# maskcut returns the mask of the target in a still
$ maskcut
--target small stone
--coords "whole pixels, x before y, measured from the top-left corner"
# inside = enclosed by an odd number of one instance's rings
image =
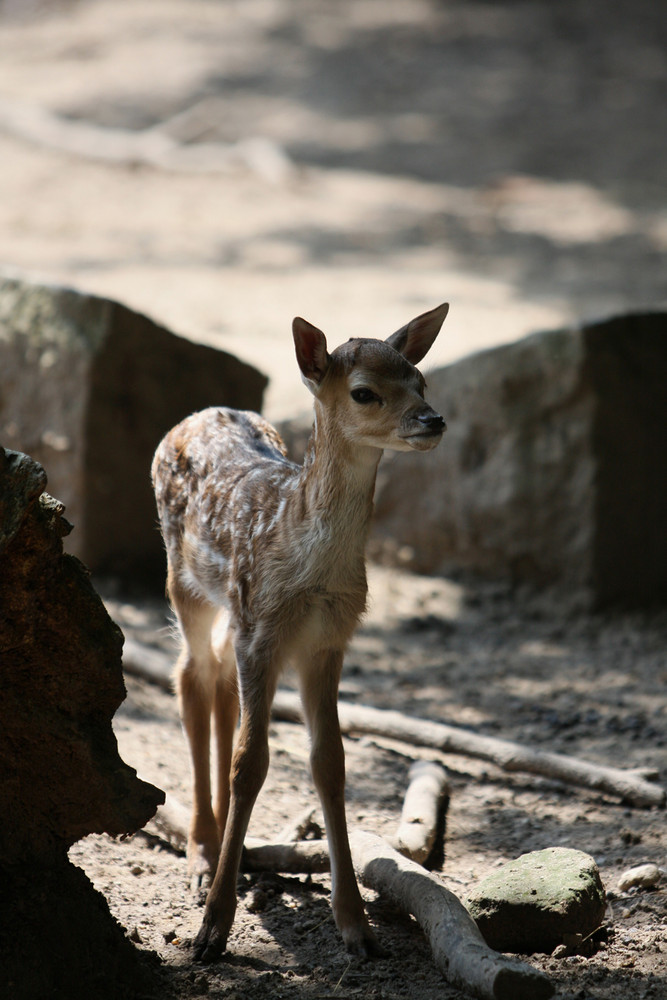
[[[651,888],[657,885],[661,878],[661,872],[658,866],[652,863],[648,863],[627,870],[621,875],[618,881],[618,889],[623,892],[628,890],[633,887],[646,888]]]

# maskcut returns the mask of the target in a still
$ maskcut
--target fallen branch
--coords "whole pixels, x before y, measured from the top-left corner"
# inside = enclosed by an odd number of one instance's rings
[[[416,862],[431,867],[427,862],[430,856],[438,852],[442,855],[442,845],[437,842],[444,836],[444,810],[449,791],[446,771],[440,764],[421,760],[412,764],[409,771],[409,784],[404,800],[399,828],[391,845],[402,854]]]
[[[155,684],[171,694],[174,690],[172,677],[175,658],[171,659],[165,653],[158,649],[125,637],[122,660],[124,672]]]
[[[164,804],[159,807],[155,815],[146,825],[146,831],[157,836],[177,850],[185,852],[187,844],[190,812],[186,807],[170,793],[166,793]]]
[[[405,795],[399,828],[390,845],[412,860],[423,863],[443,846],[437,841],[444,836],[444,809],[448,788],[446,773],[440,764],[417,760],[410,769],[408,788]],[[330,871],[330,865],[327,844],[322,838],[322,830],[314,820],[315,807],[308,807],[296,820],[291,822],[279,833],[275,842],[268,843],[260,839],[246,837],[241,867],[243,872],[271,871],[294,874],[313,874]],[[189,823],[189,809],[168,792],[164,803],[146,827],[147,832],[159,837],[175,849],[186,852]]]
[[[514,742],[479,735],[469,731],[428,720],[412,718],[395,711],[383,710],[341,702],[339,706],[339,717],[342,731],[346,733],[360,733],[380,735],[444,752],[458,753],[492,762],[507,772],[526,772],[618,796],[629,804],[637,806],[665,805],[665,789],[645,780],[645,771],[624,770],[590,763],[577,758],[530,749]],[[279,690],[274,701],[273,717],[286,721],[296,721],[302,719],[299,695]]]
[[[341,730],[346,733],[361,733],[384,736],[415,745],[490,761],[507,772],[525,772],[614,795],[634,806],[664,806],[666,797],[664,788],[648,780],[657,775],[646,769],[626,770],[590,763],[574,757],[531,749],[514,742],[477,734],[463,729],[427,720],[409,717],[395,711],[383,710],[341,702],[339,708]],[[126,638],[123,656],[124,670],[160,685],[165,690],[172,690],[170,658],[160,651]],[[273,717],[286,721],[302,721],[300,700],[297,694],[280,690],[274,699]]]
[[[240,869],[245,873],[260,872],[274,872],[286,874],[311,874],[330,872],[330,861],[327,840],[311,840],[288,843],[269,843],[256,839],[246,837]]]
[[[363,884],[392,899],[403,911],[413,915],[429,940],[436,964],[451,984],[460,989],[484,1000],[541,1000],[553,996],[554,988],[548,976],[517,959],[496,952],[489,948],[471,916],[457,897],[443,886],[437,878],[394,850],[379,837],[369,833],[355,831],[350,838],[353,861]]]
[[[311,874],[329,872],[330,866],[327,843],[321,839],[293,842],[268,843],[260,839],[246,837],[241,866],[241,870],[246,873],[271,871],[293,874]],[[190,814],[190,810],[171,794],[167,793],[165,802],[145,827],[146,832],[161,839],[175,849],[186,853]]]

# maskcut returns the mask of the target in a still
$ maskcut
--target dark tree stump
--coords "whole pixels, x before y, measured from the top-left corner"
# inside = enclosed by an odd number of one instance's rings
[[[71,528],[62,516],[64,506],[43,492],[47,480],[43,468],[23,454],[0,449],[0,818],[0,994],[14,1000],[87,996],[99,998],[124,996],[145,988],[147,974],[135,950],[111,916],[105,900],[69,861],[66,852],[75,841],[90,833],[129,834],[144,826],[164,798],[162,791],[142,781],[120,758],[110,721],[125,695],[121,664],[123,638],[92,587],[86,568],[74,557],[62,554],[62,538]]]

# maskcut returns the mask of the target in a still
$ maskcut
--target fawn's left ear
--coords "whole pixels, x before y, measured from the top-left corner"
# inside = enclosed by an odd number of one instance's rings
[[[421,314],[389,337],[386,342],[405,357],[413,365],[418,364],[430,349],[438,334],[449,310],[449,303],[444,303],[431,311]]]
[[[292,327],[297,359],[304,381],[310,390],[314,392],[323,379],[329,364],[330,357],[327,351],[326,338],[322,331],[300,317],[296,317],[293,321]]]

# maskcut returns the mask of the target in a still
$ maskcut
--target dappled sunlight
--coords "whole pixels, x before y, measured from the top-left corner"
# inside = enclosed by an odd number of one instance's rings
[[[0,140],[4,196],[0,216],[0,262],[121,300],[187,336],[223,347],[271,372],[266,414],[279,419],[294,411],[295,387],[288,322],[299,311],[340,339],[360,333],[385,337],[411,314],[447,298],[453,303],[448,328],[430,362],[433,366],[538,331],[667,301],[663,255],[667,243],[662,172],[665,159],[663,21],[655,4],[620,7],[601,31],[596,8],[586,4],[403,3],[261,0],[240,3],[166,0],[119,5],[100,0],[93,4],[73,3],[35,17],[15,4],[3,9],[0,70]],[[96,126],[106,143],[118,137],[169,140],[178,157],[167,170],[121,158],[107,164],[58,148],[57,131],[40,136],[11,131],[22,105],[51,112],[60,122]]]
[[[491,206],[497,225],[511,232],[540,236],[558,246],[599,243],[639,232],[642,228],[641,220],[632,212],[616,203],[610,196],[589,185],[577,182],[557,182],[525,176],[506,178],[488,190],[486,195]]]

